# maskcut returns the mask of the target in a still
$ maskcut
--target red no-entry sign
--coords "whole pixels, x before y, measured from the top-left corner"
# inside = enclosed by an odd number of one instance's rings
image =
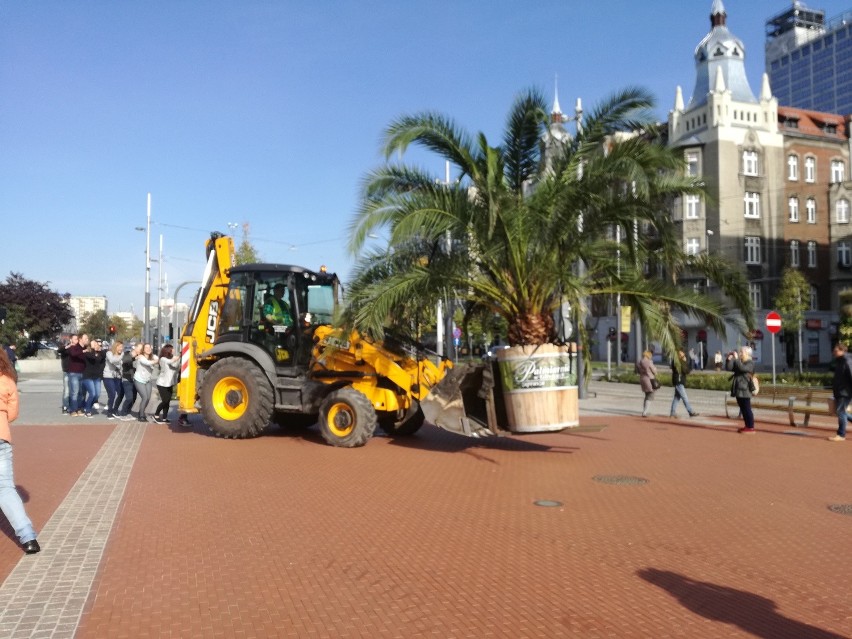
[[[772,311],[767,314],[766,319],[766,327],[769,332],[773,334],[778,333],[781,329],[782,318],[776,311]]]

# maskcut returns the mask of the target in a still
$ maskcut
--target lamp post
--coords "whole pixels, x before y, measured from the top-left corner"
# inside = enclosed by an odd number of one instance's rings
[[[145,290],[143,320],[143,331],[142,340],[146,343],[150,343],[150,271],[151,267],[150,250],[151,203],[151,194],[147,193],[147,215],[145,227],[134,227],[138,231],[145,231],[146,235],[145,264]]]

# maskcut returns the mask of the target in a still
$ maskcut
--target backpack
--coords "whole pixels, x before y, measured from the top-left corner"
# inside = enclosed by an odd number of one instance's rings
[[[759,379],[756,374],[749,375],[749,380],[748,384],[750,393],[754,396],[758,395],[760,391],[760,386]]]

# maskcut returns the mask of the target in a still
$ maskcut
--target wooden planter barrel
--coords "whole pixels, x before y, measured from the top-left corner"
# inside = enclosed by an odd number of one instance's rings
[[[577,371],[578,360],[575,347],[546,344],[538,346],[514,346],[497,352],[497,356],[507,416],[508,428],[511,432],[524,433],[554,431],[579,426]]]

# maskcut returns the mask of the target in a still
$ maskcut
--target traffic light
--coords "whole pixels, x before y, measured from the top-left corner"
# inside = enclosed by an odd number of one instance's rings
[[[109,328],[109,334],[111,335],[115,335],[116,331],[116,327],[114,325],[110,325]]]

